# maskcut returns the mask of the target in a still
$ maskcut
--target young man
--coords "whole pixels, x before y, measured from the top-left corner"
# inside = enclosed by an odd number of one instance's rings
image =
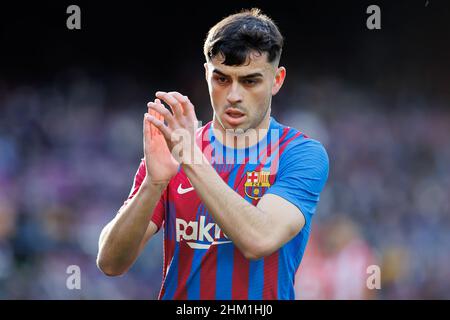
[[[155,102],[150,102],[143,121],[144,158],[139,166],[130,195],[113,220],[105,226],[100,236],[97,264],[105,274],[113,276],[122,274],[130,268],[146,244],[160,228],[164,226],[164,268],[160,299],[294,299],[294,277],[303,255],[310,231],[312,217],[328,175],[328,157],[322,145],[295,129],[282,125],[270,116],[272,96],[278,93],[285,79],[286,69],[278,66],[284,40],[277,27],[270,18],[253,9],[229,16],[218,23],[210,30],[204,45],[206,78],[214,113],[212,121],[198,129],[194,107],[187,97],[177,92],[157,92]],[[171,107],[172,112],[165,108],[161,100]]]

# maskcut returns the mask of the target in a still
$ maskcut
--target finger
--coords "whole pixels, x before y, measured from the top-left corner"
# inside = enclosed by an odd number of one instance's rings
[[[143,119],[143,126],[144,140],[146,140],[146,137],[150,136],[150,139],[152,136],[152,127],[151,123],[148,122],[147,117],[149,114],[150,113],[145,113]]]
[[[193,114],[195,115],[194,107],[192,103],[190,101],[188,97],[183,95],[178,92],[169,92],[182,106],[184,116],[192,116]]]
[[[166,102],[171,108],[173,112],[175,117],[179,119],[183,114],[183,108],[180,102],[170,94],[166,92],[158,91],[157,93],[156,91],[156,96]]]
[[[147,115],[147,120],[151,122],[157,129],[158,130],[163,134],[166,139],[170,139],[170,129],[165,125],[163,121],[157,118],[158,116]]]
[[[161,115],[168,124],[169,126],[173,126],[174,124],[174,118],[173,116],[167,108],[162,104],[161,103],[149,102],[147,105],[150,109]],[[154,115],[155,117],[157,116],[155,115]]]
[[[157,133],[158,135],[158,130],[151,122],[150,124],[151,132],[151,136],[154,137]],[[159,114],[156,111],[150,108],[148,108],[149,110],[148,114],[154,117],[155,117]]]
[[[153,135],[153,128],[152,124],[148,121],[147,116],[151,114],[152,112],[152,110],[151,109],[147,107],[147,112],[144,116],[144,118],[145,126],[149,129],[147,130],[150,134],[150,137],[154,136]]]
[[[162,114],[156,112],[156,117],[155,115],[156,119],[157,119],[163,123],[164,123],[164,119],[163,115],[160,115]],[[157,136],[158,135],[162,135],[162,132],[159,130],[155,128]],[[158,100],[157,98],[156,100]]]
[[[148,107],[154,114],[155,117],[159,120],[163,122],[164,122],[164,117],[158,112],[149,107]],[[164,106],[159,99],[155,99],[154,102],[156,104],[158,104],[165,108]],[[155,129],[155,134],[158,135],[162,135],[161,130],[160,132],[157,128],[152,125]]]

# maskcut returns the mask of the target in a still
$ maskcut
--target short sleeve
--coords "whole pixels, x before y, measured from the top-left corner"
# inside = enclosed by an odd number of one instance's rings
[[[135,195],[139,189],[146,175],[145,161],[142,159],[139,166],[134,178],[132,187],[130,191],[129,195],[127,199],[123,205],[126,205]],[[165,203],[167,188],[162,194],[154,210],[151,220],[155,223],[159,230],[161,227],[164,220],[165,212]]]
[[[305,217],[306,224],[309,224],[314,213],[320,197],[320,194],[324,187],[328,177],[329,169],[329,161],[327,153],[325,149],[321,143],[313,139],[303,139],[305,140],[295,141],[290,144],[282,154],[280,158],[279,172],[273,185],[268,189],[267,193],[271,193],[280,196],[298,207]]]

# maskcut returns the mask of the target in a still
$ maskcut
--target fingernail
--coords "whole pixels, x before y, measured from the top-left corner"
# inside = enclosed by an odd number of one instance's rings
[[[155,117],[149,114],[146,115],[148,116],[146,116],[148,120],[153,120],[154,118]]]

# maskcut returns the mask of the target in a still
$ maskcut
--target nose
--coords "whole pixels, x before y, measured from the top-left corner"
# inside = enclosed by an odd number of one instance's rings
[[[242,96],[241,92],[240,87],[237,83],[233,83],[230,87],[230,89],[227,96],[227,101],[232,105],[234,105],[242,102]]]

